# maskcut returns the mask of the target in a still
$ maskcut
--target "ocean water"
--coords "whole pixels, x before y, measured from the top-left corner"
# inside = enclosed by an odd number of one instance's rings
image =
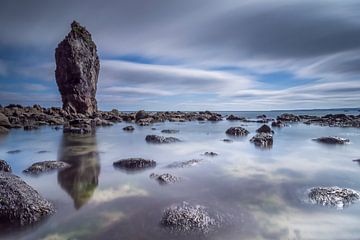
[[[22,228],[17,228],[0,223],[0,239],[160,239],[342,239],[360,239],[360,203],[356,203],[346,208],[342,209],[312,205],[306,199],[306,189],[316,186],[335,186],[352,188],[360,191],[360,166],[351,160],[360,158],[360,129],[311,126],[299,123],[290,124],[287,128],[275,129],[273,148],[261,150],[248,141],[262,124],[224,121],[216,122],[184,122],[183,123],[165,122],[143,127],[134,125],[135,132],[123,132],[122,127],[132,124],[119,123],[111,127],[98,128],[95,136],[80,136],[68,135],[49,127],[43,127],[34,131],[12,130],[8,135],[0,137],[0,159],[6,160],[12,167],[14,173],[22,178],[56,206],[57,213],[34,225]],[[216,230],[206,234],[185,234],[175,233],[161,226],[160,222],[164,209],[174,204],[182,204],[183,201],[206,207],[210,213],[221,215],[224,221]],[[72,167],[59,171],[34,177],[23,174],[23,170],[36,161],[61,160],[71,163]],[[119,171],[113,167],[113,162],[121,158],[140,157],[157,161],[157,167],[138,172]],[[148,144],[145,140],[147,133],[177,137],[183,142],[161,145]],[[315,137],[334,135],[351,139],[349,144],[338,146],[326,145],[311,141]],[[170,173],[181,178],[179,183],[161,185],[148,176],[152,173]],[[247,137],[230,137],[225,134],[226,129],[233,126],[243,126],[251,132]],[[165,166],[172,163],[192,159],[203,159],[197,165],[185,168],[170,169]],[[238,115],[253,117],[264,112],[237,112]],[[177,129],[180,133],[172,134],[161,134],[162,129]],[[202,154],[207,151],[212,151],[220,154],[215,157],[207,157]],[[6,152],[19,149],[21,152],[12,155]],[[223,142],[223,138],[230,138],[234,141],[230,143]],[[264,113],[272,118],[279,113]],[[312,112],[312,115],[322,115],[327,113]]]

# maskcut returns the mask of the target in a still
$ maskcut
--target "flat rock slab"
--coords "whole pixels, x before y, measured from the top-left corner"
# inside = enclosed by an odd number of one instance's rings
[[[359,200],[360,196],[358,192],[354,190],[346,188],[341,188],[334,186],[336,187],[315,187],[308,190],[308,196],[311,202],[315,204],[319,204],[325,206],[334,206],[340,209],[344,207],[348,206],[355,202]]]
[[[37,162],[33,164],[22,172],[32,175],[38,175],[42,173],[49,172],[56,170],[66,168],[71,166],[67,163],[60,161],[45,161],[41,162]]]
[[[167,168],[179,168],[190,167],[196,165],[202,161],[204,160],[201,159],[191,159],[191,160],[176,162],[172,163],[168,165],[167,164]]]
[[[179,138],[171,137],[167,137],[156,135],[147,135],[145,139],[148,143],[163,144],[180,142],[181,140],[177,139]]]
[[[156,161],[152,160],[149,160],[141,158],[130,158],[126,159],[122,159],[113,163],[113,166],[117,168],[128,170],[139,170],[148,168],[152,168],[156,166]]]
[[[226,130],[226,134],[236,136],[245,136],[249,134],[249,131],[244,128],[240,127],[230,127],[230,128]]]
[[[219,223],[215,217],[210,216],[210,215],[204,206],[198,205],[192,205],[184,201],[181,205],[174,205],[169,207],[164,210],[163,215],[161,221],[161,225],[168,228],[172,231],[177,232],[183,232],[187,233],[192,232],[196,232],[207,233],[219,225]]]
[[[18,177],[10,173],[0,172],[0,219],[9,223],[13,223],[17,224],[22,225],[30,224],[38,221],[42,218],[49,215],[53,214],[55,210],[52,204],[41,196],[38,192],[31,187]]]
[[[0,171],[7,172],[11,172],[12,170],[10,165],[4,160],[1,160],[0,158]]]
[[[314,139],[313,140],[321,143],[332,144],[345,144],[350,142],[350,140],[348,139],[335,136],[330,136],[328,137],[322,137]]]
[[[254,143],[256,146],[264,148],[270,148],[273,144],[273,138],[272,134],[266,133],[259,133],[250,139],[250,142]]]
[[[157,180],[159,184],[163,184],[176,183],[180,181],[181,180],[180,178],[170,174],[169,173],[159,174],[152,173],[151,175],[150,173],[150,178]]]

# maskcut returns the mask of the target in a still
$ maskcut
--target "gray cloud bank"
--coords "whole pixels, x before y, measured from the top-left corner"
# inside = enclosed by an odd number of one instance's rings
[[[271,1],[260,0],[244,1],[227,0],[169,1],[162,0],[144,1],[135,0],[111,1],[13,1],[2,1],[0,12],[0,48],[15,49],[20,46],[45,55],[47,60],[52,58],[55,46],[69,30],[69,23],[76,18],[92,32],[103,60],[98,97],[110,102],[112,98],[129,103],[128,107],[140,105],[145,101],[159,103],[161,108],[167,109],[176,106],[180,108],[210,107],[216,106],[220,109],[238,109],[301,108],[356,106],[360,101],[359,93],[360,45],[360,1],[308,1],[287,1],[283,0]],[[53,63],[46,62],[41,64],[34,64],[33,69],[27,65],[16,71],[24,75],[31,75],[43,78],[54,68]],[[258,81],[259,75],[285,71],[293,76],[289,81],[296,81],[296,87],[271,81]],[[135,54],[157,60],[151,64],[131,63],[115,60],[118,55]],[[13,64],[0,59],[0,75],[4,75],[14,68]],[[201,96],[197,98],[174,102],[173,97],[186,94]],[[214,70],[227,67],[238,69],[238,71]],[[311,82],[303,83],[301,79],[310,79]],[[38,73],[44,66],[49,68]],[[41,90],[40,85],[33,88]],[[165,98],[170,104],[162,102]],[[204,96],[213,95],[210,99]],[[172,65],[163,65],[168,62]]]

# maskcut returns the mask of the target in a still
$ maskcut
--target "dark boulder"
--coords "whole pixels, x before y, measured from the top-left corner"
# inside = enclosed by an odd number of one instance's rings
[[[3,223],[11,223],[15,224],[24,225],[34,223],[38,221],[42,218],[49,215],[53,214],[55,210],[52,204],[41,196],[38,192],[31,187],[18,177],[10,173],[0,172],[0,218]]]
[[[327,137],[322,137],[314,139],[313,140],[321,143],[330,144],[345,144],[350,142],[350,140],[348,139],[335,136],[329,136]]]
[[[348,206],[356,201],[360,200],[360,196],[359,193],[351,189],[335,187],[316,187],[308,190],[308,196],[311,202],[315,204],[319,204],[325,206],[334,206],[340,208],[342,208]]]
[[[157,143],[155,144],[171,143],[180,142],[180,140],[176,138],[172,137],[167,137],[155,135],[147,135],[145,139],[148,143]]]
[[[275,121],[273,121],[271,125],[272,127],[276,127],[280,128],[285,126],[285,124],[279,120]]]
[[[42,173],[49,172],[56,170],[66,168],[71,166],[68,163],[60,161],[45,161],[41,162],[37,162],[33,164],[22,172],[32,175],[38,175]]]
[[[275,132],[267,125],[265,124],[263,125],[255,131],[258,133],[265,133],[272,134]]]
[[[129,158],[127,159],[122,159],[117,161],[113,163],[113,166],[116,168],[128,170],[137,170],[141,169],[152,168],[156,166],[156,162],[153,160],[149,160],[141,158]]]
[[[214,152],[205,152],[204,155],[207,156],[213,157],[218,155],[218,153]]]
[[[63,101],[63,109],[69,113],[80,113],[88,115],[94,114],[97,110],[97,102],[95,97],[97,89],[97,85],[100,66],[99,60],[95,43],[93,41],[90,33],[78,23],[75,20],[71,25],[71,30],[62,42],[61,41],[55,51],[56,69],[55,73],[56,77],[56,81]]]
[[[230,128],[226,130],[226,134],[230,135],[239,136],[245,136],[249,134],[249,131],[244,128],[240,127],[230,127]]]
[[[0,173],[1,171],[6,172],[11,172],[12,170],[10,165],[4,160],[1,160],[0,158]]]
[[[272,146],[273,144],[273,138],[272,134],[266,133],[258,133],[253,137],[249,140],[257,146],[259,147],[268,148]]]
[[[125,131],[133,131],[136,129],[134,127],[130,125],[131,126],[127,126],[122,129]]]
[[[242,120],[246,120],[244,119],[246,118],[237,116],[230,114],[232,115],[230,115],[225,119],[231,121]]]
[[[301,120],[299,116],[294,115],[294,114],[285,113],[277,117],[277,120],[285,122],[299,122]]]
[[[135,117],[135,121],[137,122],[142,119],[148,118],[148,114],[143,110],[139,110],[141,111],[136,112]]]

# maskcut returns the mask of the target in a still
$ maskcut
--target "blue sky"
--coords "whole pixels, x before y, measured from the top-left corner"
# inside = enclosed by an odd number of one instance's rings
[[[70,30],[71,20],[77,20],[90,31],[97,46],[101,66],[97,96],[99,108],[106,111],[115,108],[122,110],[256,110],[360,107],[360,1],[305,0],[297,1],[278,0],[274,1],[260,0],[244,1],[226,0],[222,1],[208,0],[189,1],[185,0],[164,1],[160,0],[145,1],[133,0],[87,1],[86,8],[83,1],[64,0],[60,2],[40,0],[25,1],[15,0],[3,0],[0,17],[0,104],[18,103],[28,105],[38,103],[45,106],[62,106],[54,77],[54,49]]]

